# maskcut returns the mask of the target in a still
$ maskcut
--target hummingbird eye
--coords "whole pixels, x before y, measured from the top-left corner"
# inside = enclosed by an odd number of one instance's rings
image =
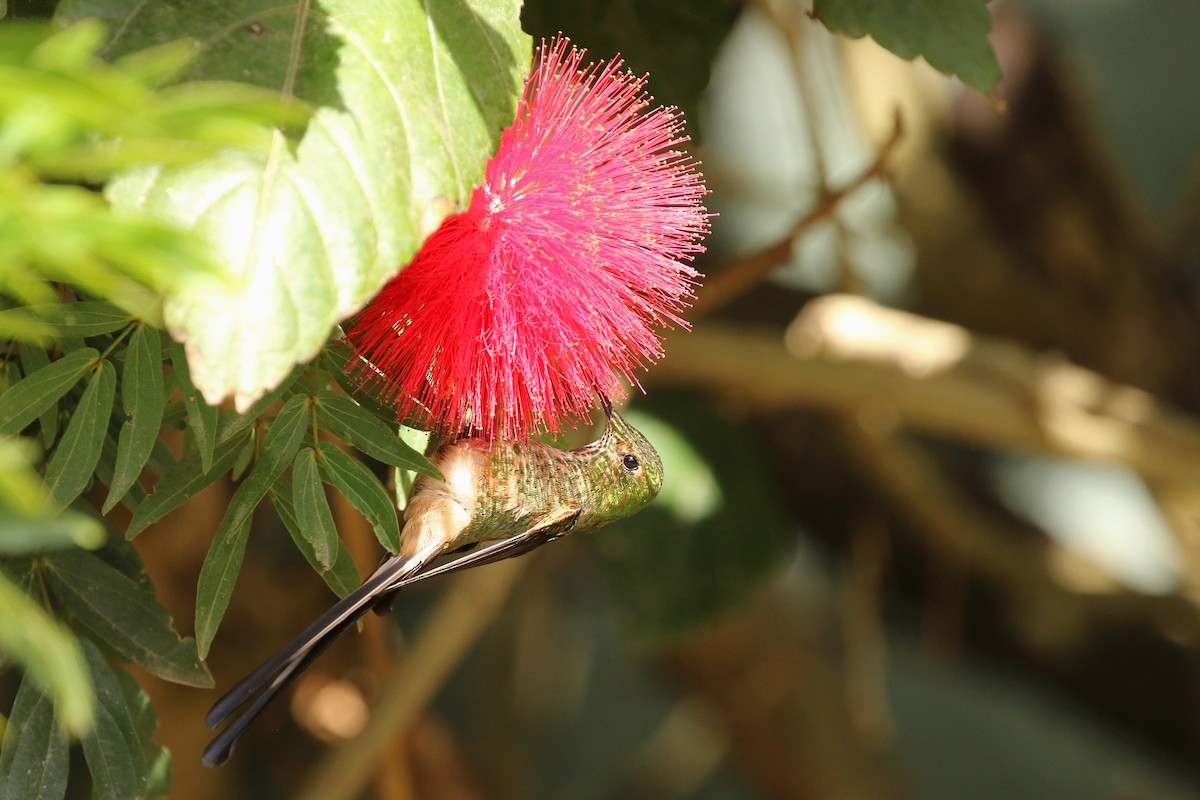
[[[622,458],[622,464],[625,469],[630,472],[636,471],[640,466],[638,458],[632,454],[625,454]]]

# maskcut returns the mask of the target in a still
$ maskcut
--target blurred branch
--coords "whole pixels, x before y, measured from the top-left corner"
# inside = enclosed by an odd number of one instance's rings
[[[853,798],[857,800],[895,800],[909,796],[875,745],[858,736],[845,702],[846,687],[819,625],[789,597],[768,589],[740,611],[674,644],[664,655],[665,666],[683,685],[712,708],[727,730],[731,756],[759,796],[773,800],[815,800],[819,798]]]
[[[951,554],[965,562],[974,574],[1003,590],[1003,595],[1016,613],[1012,616],[1039,642],[1063,643],[1079,639],[1093,623],[1111,626],[1124,620],[1155,623],[1200,641],[1200,608],[1183,596],[1146,595],[1124,589],[1098,567],[1051,544],[1030,537],[983,512],[950,481],[928,455],[903,436],[875,434],[849,424],[844,431],[866,470],[883,494],[932,553]],[[1105,588],[1103,592],[1085,593],[1072,590],[1070,582]]]
[[[762,409],[804,405],[857,415],[863,423],[881,429],[904,426],[992,447],[1033,450],[1072,457],[1123,462],[1147,479],[1181,486],[1200,486],[1200,422],[1162,406],[1145,391],[1111,381],[1090,370],[1039,355],[1013,343],[974,336],[964,328],[888,309],[862,298],[834,294],[809,303],[781,342],[777,336],[706,323],[687,335],[672,336],[666,348],[670,354],[647,379],[647,383],[700,384]]]
[[[372,717],[360,735],[335,750],[317,769],[301,800],[350,800],[358,796],[369,781],[379,759],[394,738],[412,724],[416,716],[445,681],[471,645],[503,606],[504,601],[529,562],[527,558],[504,561],[482,569],[468,571],[455,578],[426,620],[405,661],[382,688],[373,705]]]
[[[696,320],[730,303],[757,285],[776,268],[792,259],[796,240],[817,223],[830,217],[844,199],[871,180],[884,174],[887,170],[891,155],[903,136],[903,119],[897,109],[893,131],[887,140],[881,145],[873,162],[851,181],[836,189],[823,188],[815,206],[793,225],[790,231],[780,240],[760,250],[730,261],[715,270],[713,275],[705,281],[703,291],[698,295],[689,315],[692,320]]]

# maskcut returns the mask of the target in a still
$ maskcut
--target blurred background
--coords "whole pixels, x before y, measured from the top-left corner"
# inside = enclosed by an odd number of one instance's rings
[[[199,767],[204,713],[216,694],[144,679],[161,719],[159,739],[174,752],[176,798],[330,798],[345,769],[372,772],[366,796],[431,800],[644,798],[882,800],[1169,800],[1200,797],[1200,300],[1200,103],[1200,6],[1192,0],[996,0],[989,5],[1003,81],[992,98],[874,44],[832,35],[799,2],[751,0],[745,3],[529,3],[524,21],[535,38],[562,30],[600,59],[621,51],[660,101],[683,108],[709,185],[714,221],[690,332],[674,331],[628,415],[662,450],[668,481],[652,509],[592,537],[561,541],[531,557],[407,591],[392,618],[370,618],[361,636],[346,636],[246,738],[231,763],[217,772]],[[209,665],[224,688],[290,638],[332,600],[266,507]],[[136,540],[162,600],[183,625],[193,617],[195,578],[233,486],[220,483]],[[372,713],[395,720],[378,765],[354,766],[357,734]],[[369,528],[350,507],[335,512],[363,575],[380,557]]]

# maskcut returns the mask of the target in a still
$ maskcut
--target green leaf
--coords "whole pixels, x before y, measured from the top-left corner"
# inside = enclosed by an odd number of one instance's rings
[[[218,417],[217,408],[206,403],[192,381],[186,357],[182,345],[172,341],[170,347],[173,370],[179,385],[186,410],[190,429],[195,441],[200,455],[203,472],[207,473],[211,468],[213,463]]]
[[[332,565],[338,539],[337,531],[321,478],[316,453],[312,448],[305,447],[297,453],[293,466],[293,503],[302,534],[309,542],[322,571],[328,571]]]
[[[412,449],[400,439],[395,429],[386,424],[348,397],[323,390],[316,395],[318,417],[323,426],[342,440],[384,463],[402,469],[411,469],[441,480],[441,474],[433,464],[420,453]]]
[[[207,688],[213,685],[212,678],[198,656],[195,641],[179,638],[171,626],[170,616],[147,587],[131,579],[95,555],[84,551],[67,550],[44,559],[44,570],[48,584],[65,609],[87,630],[119,654],[165,680],[186,685]]]
[[[562,32],[576,43],[587,48],[589,60],[615,58],[619,53],[635,76],[649,73],[648,88],[656,103],[676,106],[684,111],[690,131],[699,123],[701,98],[709,82],[711,65],[738,15],[738,7],[723,0],[637,0],[590,0],[586,2],[563,2],[559,0],[530,0],[524,4],[521,14],[524,29],[532,35],[535,42]]]
[[[21,664],[27,680],[36,684],[55,704],[57,718],[65,730],[77,734],[87,730],[92,723],[93,705],[92,686],[77,639],[67,628],[52,618],[38,603],[4,576],[0,574],[0,650]],[[31,563],[25,567],[23,577],[30,578],[33,572]]]
[[[351,555],[340,538],[336,542],[336,549],[331,567],[327,569],[322,566],[313,550],[311,543],[305,535],[296,514],[292,498],[293,492],[289,480],[284,477],[279,479],[270,491],[270,497],[280,519],[284,524],[297,547],[313,569],[339,597],[344,597],[360,585],[361,580]]]
[[[26,344],[20,347],[20,362],[26,375],[30,375],[49,366],[50,362],[46,350],[39,346]],[[39,421],[41,442],[46,449],[50,448],[57,437],[58,429],[58,409],[57,402],[52,402],[48,408],[41,414]]]
[[[966,84],[985,94],[993,92],[1001,76],[993,48],[987,38],[993,21],[985,3],[980,0],[814,0],[814,16],[833,32],[856,38],[869,35],[879,44],[902,58],[910,60],[922,56],[935,69],[957,76]]]
[[[82,348],[68,354],[35,373],[27,376],[0,396],[0,435],[13,435],[19,433],[23,428],[50,408],[76,384],[99,355],[94,348]]]
[[[22,680],[4,735],[0,759],[0,797],[27,800],[55,800],[65,797],[69,766],[67,742],[55,720],[54,708],[50,700],[38,690],[31,680]]]
[[[88,487],[97,466],[115,399],[116,377],[112,364],[105,359],[90,380],[46,468],[45,483],[49,491],[49,507],[56,512],[64,509]]]
[[[652,405],[662,416],[652,417],[632,411],[624,415],[657,447],[663,462],[664,484],[655,502],[639,514],[614,524],[589,540],[602,558],[624,626],[633,642],[642,645],[659,645],[701,625],[741,603],[783,557],[788,543],[788,517],[773,477],[745,429],[711,413],[689,396],[659,393]]]
[[[97,704],[95,724],[92,730],[81,738],[82,749],[92,777],[94,797],[104,800],[126,800],[140,796],[146,775],[146,765],[143,752],[135,730],[133,716],[112,668],[93,643],[85,639],[82,645],[95,690]]]
[[[118,444],[110,426],[109,431],[105,435],[100,457],[95,472],[96,478],[102,483],[110,487],[113,485],[117,461]],[[145,490],[136,482],[128,488],[120,502],[133,513],[147,496]],[[155,440],[154,449],[161,445],[161,440]],[[168,458],[166,464],[174,464],[174,458]]]
[[[145,569],[144,563],[136,550],[113,525],[102,519],[106,527],[107,539],[103,547],[93,551],[96,556],[151,594],[154,594],[154,585]]]
[[[147,765],[141,796],[149,800],[164,796],[170,791],[172,780],[172,765],[169,750],[154,743],[153,736],[158,726],[158,720],[149,698],[139,684],[125,670],[114,670],[114,676],[123,695],[134,725],[135,740],[142,753],[142,761]]]
[[[151,455],[158,436],[164,404],[164,389],[160,340],[157,330],[147,325],[141,325],[131,338],[126,353],[122,376],[122,404],[130,419],[123,424],[118,439],[116,461],[108,495],[102,509],[105,514],[122,499],[141,473]]]
[[[203,466],[201,454],[197,453],[178,461],[156,484],[153,491],[137,508],[127,529],[126,537],[132,539],[152,524],[213,483],[227,472],[237,457],[241,440],[231,439],[217,445],[214,451],[211,468],[207,470]]]
[[[281,399],[289,395],[293,386],[306,371],[305,367],[297,367],[285,381],[266,394],[256,402],[244,413],[226,413],[221,415],[217,428],[217,442],[223,442],[236,436],[248,428]]]
[[[381,544],[392,553],[399,550],[400,531],[397,511],[387,491],[377,477],[362,463],[330,443],[323,442],[319,444],[321,470],[326,480],[336,487],[371,524]]]
[[[105,531],[102,523],[90,515],[69,509],[52,518],[36,518],[15,514],[6,510],[0,510],[0,556],[10,556],[75,546],[91,549],[101,546],[105,539]]]
[[[213,639],[227,608],[243,561],[251,524],[251,515],[244,510],[244,500],[238,509],[239,515],[234,517],[228,512],[213,540],[200,572],[197,588],[196,629],[198,650],[201,658],[206,658]],[[229,511],[235,511],[232,502]]]
[[[109,195],[119,208],[144,210],[205,235],[231,278],[165,301],[163,314],[172,332],[186,340],[193,379],[212,404],[232,396],[239,411],[320,350],[334,324],[357,310],[417,249],[439,204],[465,205],[505,127],[512,122],[518,93],[529,67],[529,38],[520,31],[517,0],[432,0],[426,3],[380,2],[366,14],[358,0],[338,0],[282,7],[260,0],[198,8],[163,0],[106,3],[104,11],[122,34],[108,49],[115,56],[184,35],[202,42],[199,57],[184,78],[244,81],[293,95],[318,107],[299,143],[292,147],[280,136],[268,157],[230,152],[190,167],[140,170],[109,186]],[[74,19],[95,7],[79,2],[60,5],[59,18]]]
[[[196,625],[197,646],[203,659],[206,655],[229,602],[244,555],[252,515],[259,502],[292,461],[307,430],[306,423],[311,417],[308,397],[299,395],[290,399],[280,410],[267,433],[254,468],[234,493],[201,569],[197,590]]]
[[[15,319],[30,316],[47,324],[54,336],[86,337],[102,335],[122,329],[132,321],[131,314],[105,301],[83,301],[81,302],[45,304],[9,309],[0,312],[0,326],[6,318]]]

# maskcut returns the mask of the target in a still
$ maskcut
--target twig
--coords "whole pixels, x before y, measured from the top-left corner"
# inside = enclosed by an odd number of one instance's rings
[[[839,188],[822,191],[814,207],[801,218],[782,239],[758,251],[730,261],[715,271],[715,275],[707,280],[692,306],[689,319],[696,320],[728,304],[757,285],[778,266],[787,262],[792,256],[795,241],[810,228],[831,215],[845,198],[873,179],[886,173],[892,153],[902,138],[904,130],[902,116],[897,109],[893,132],[880,147],[874,160],[863,172]]]
[[[834,295],[810,302],[788,333],[786,345],[777,336],[709,323],[688,334],[669,336],[667,357],[646,378],[647,385],[680,384],[710,387],[761,409],[805,405],[872,418],[874,425],[905,426],[993,447],[1025,449],[1079,458],[1122,462],[1145,477],[1194,495],[1200,488],[1200,421],[1160,405],[1150,394],[1059,359],[1047,359],[1014,343],[976,337],[960,327],[884,308],[862,298]]]

